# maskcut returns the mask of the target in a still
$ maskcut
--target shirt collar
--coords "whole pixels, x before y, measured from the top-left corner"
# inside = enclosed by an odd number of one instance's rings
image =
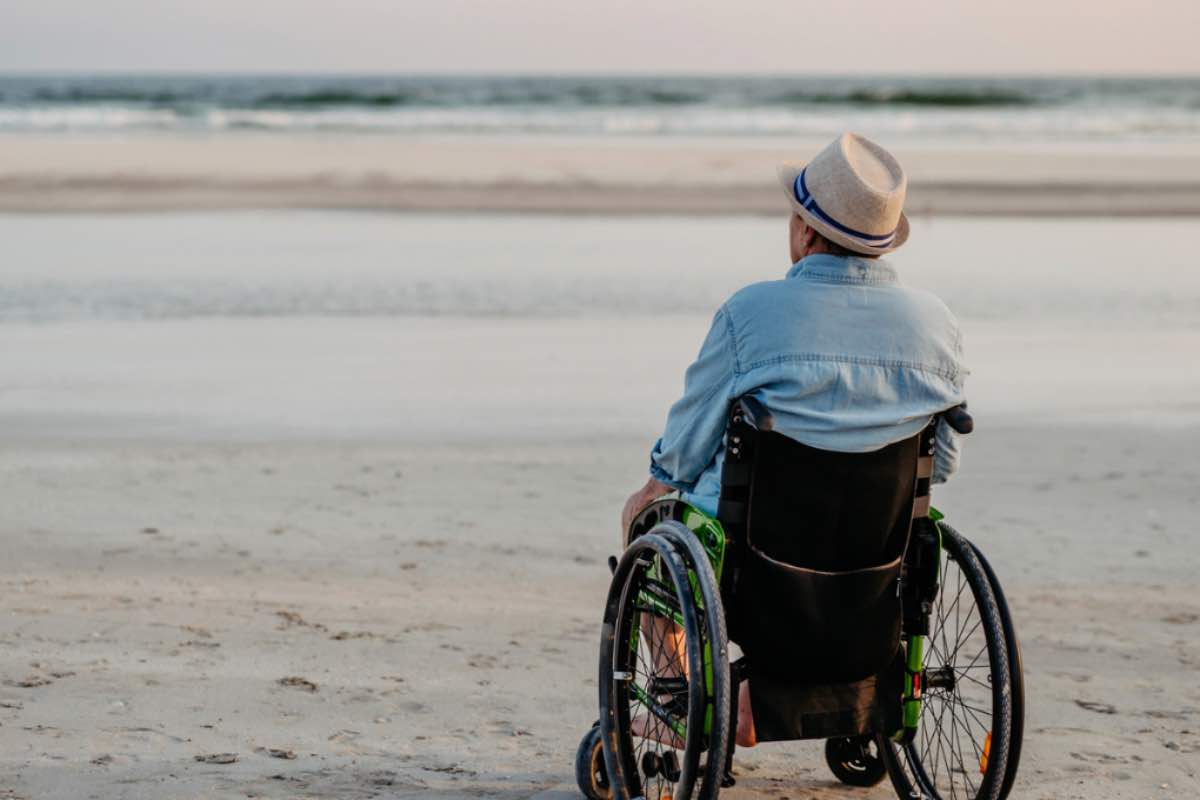
[[[795,263],[787,273],[787,278],[820,279],[854,283],[876,283],[893,284],[898,282],[898,277],[894,268],[887,262],[882,259],[853,256],[844,256],[821,253],[808,256]]]

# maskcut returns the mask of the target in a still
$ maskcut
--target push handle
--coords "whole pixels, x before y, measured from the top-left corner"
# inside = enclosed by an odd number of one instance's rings
[[[744,395],[734,403],[731,416],[731,420],[736,424],[743,421],[755,429],[761,431],[769,431],[773,429],[773,418],[771,414],[763,404],[755,398],[749,395]]]
[[[973,432],[974,428],[974,421],[972,416],[968,413],[966,401],[961,404],[945,411],[940,415],[953,430],[960,434],[969,434]]]

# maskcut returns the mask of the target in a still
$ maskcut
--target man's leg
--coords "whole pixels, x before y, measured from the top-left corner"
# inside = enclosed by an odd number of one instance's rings
[[[751,704],[749,680],[741,680],[739,688],[738,715],[736,744],[740,747],[754,747],[757,743]]]

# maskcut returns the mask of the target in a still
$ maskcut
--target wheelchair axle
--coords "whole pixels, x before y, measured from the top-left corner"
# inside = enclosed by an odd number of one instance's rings
[[[922,683],[924,689],[937,689],[954,690],[956,683],[956,678],[953,668],[949,666],[939,667],[941,668],[925,670]]]

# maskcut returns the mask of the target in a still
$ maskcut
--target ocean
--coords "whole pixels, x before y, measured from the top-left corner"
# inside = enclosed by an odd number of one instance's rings
[[[1200,78],[1091,77],[1057,78],[883,76],[871,77],[763,77],[595,76],[573,77],[334,76],[136,76],[0,75],[0,132],[100,132],[327,131],[408,134],[706,137],[830,136],[847,129],[869,131],[890,141],[1027,142],[1095,141],[1140,143],[1193,141],[1200,133]]]

